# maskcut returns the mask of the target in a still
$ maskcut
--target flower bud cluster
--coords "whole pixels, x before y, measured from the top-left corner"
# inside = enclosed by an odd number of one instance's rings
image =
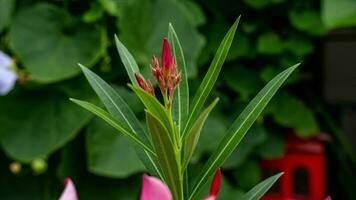
[[[167,38],[164,38],[161,60],[161,66],[156,56],[154,54],[152,57],[151,71],[157,82],[162,94],[164,98],[167,98],[169,102],[172,100],[175,90],[181,79],[181,75],[177,73],[177,66],[174,57],[172,56],[170,46]],[[137,74],[135,74],[138,83],[140,87],[148,92],[154,96],[154,90],[150,81],[144,81],[142,77]]]

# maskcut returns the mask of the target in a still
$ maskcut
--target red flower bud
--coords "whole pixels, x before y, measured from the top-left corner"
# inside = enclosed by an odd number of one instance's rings
[[[141,76],[136,73],[135,72],[135,76],[136,80],[141,88],[144,89],[145,89],[145,85],[146,85],[144,80],[143,80]]]
[[[164,39],[162,51],[162,55],[161,59],[162,65],[164,69],[165,70],[175,72],[176,67],[174,66],[176,65],[173,57],[171,53],[170,46],[167,37],[164,38]]]
[[[218,193],[220,188],[221,178],[221,172],[220,167],[215,173],[211,186],[209,194],[209,196],[217,196]]]

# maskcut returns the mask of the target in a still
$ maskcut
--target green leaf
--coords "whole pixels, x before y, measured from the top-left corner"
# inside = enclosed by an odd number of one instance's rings
[[[135,77],[135,73],[140,73],[140,71],[137,64],[135,60],[131,54],[127,49],[121,42],[115,34],[115,41],[117,49],[119,53],[121,59],[124,65],[131,82],[134,86],[138,86],[138,84]]]
[[[337,0],[339,1],[331,0],[323,0],[322,7],[322,19],[327,28],[330,29],[346,27],[351,27],[356,25],[356,1],[352,0]]]
[[[183,140],[185,136],[198,116],[198,114],[200,111],[212,89],[216,81],[221,70],[223,64],[227,55],[235,34],[240,18],[239,16],[233,25],[225,36],[220,45],[208,70],[195,95],[190,109],[190,114],[188,117],[182,136]]]
[[[283,174],[284,173],[280,173],[268,178],[260,183],[254,187],[243,196],[240,200],[259,200],[272,186]]]
[[[278,54],[282,53],[284,48],[283,43],[278,34],[274,32],[269,32],[260,35],[257,40],[257,51],[263,54],[272,55]]]
[[[217,103],[218,103],[219,99],[217,98],[202,112],[195,122],[192,127],[188,132],[188,133],[184,142],[184,152],[182,169],[185,170],[189,163],[191,157],[194,151],[199,139],[200,135],[200,133],[204,125],[206,120],[210,113]]]
[[[145,106],[146,107],[148,111],[154,115],[162,122],[164,126],[167,130],[172,141],[172,142],[176,139],[173,132],[174,128],[169,116],[168,112],[158,100],[153,96],[145,91],[141,88],[130,85],[129,86],[136,94]]]
[[[240,115],[234,122],[231,127],[227,132],[216,150],[211,156],[201,171],[194,186],[189,199],[193,199],[205,183],[208,181],[209,177],[213,175],[217,168],[221,166],[225,160],[229,157],[246,133],[274,95],[288,77],[295,69],[300,64],[297,64],[287,69],[279,74],[266,85],[256,96],[248,105]]]
[[[148,152],[153,156],[155,156],[155,155],[154,151],[141,140],[132,130],[128,129],[121,123],[117,121],[108,113],[104,110],[99,107],[92,104],[91,103],[75,99],[70,99],[70,100],[89,111],[102,119],[113,127],[121,133],[123,134],[136,144],[143,148],[144,150]]]
[[[148,66],[151,61],[150,55],[155,54],[160,56],[161,52],[163,39],[166,35],[167,31],[167,26],[170,22],[174,25],[176,33],[181,36],[180,41],[186,57],[185,58],[187,69],[187,73],[189,77],[197,74],[197,60],[205,43],[204,37],[199,32],[196,26],[197,22],[191,22],[192,12],[188,10],[182,1],[170,0],[132,0],[122,5],[118,8],[120,9],[119,16],[120,19],[117,24],[120,31],[119,37],[120,39],[130,51],[140,65],[144,66]]]
[[[15,0],[0,0],[0,33],[2,32],[4,28],[8,25],[11,19],[11,16],[13,12],[15,5]]]
[[[191,159],[190,162],[195,164],[200,160],[202,159],[203,155],[210,154],[216,149],[218,144],[217,141],[219,141],[223,138],[224,134],[226,131],[226,127],[225,122],[227,121],[223,116],[215,114],[216,115],[212,114],[206,121],[206,122],[202,130],[198,143]]]
[[[29,92],[25,91],[15,91],[4,97],[0,97],[0,144],[6,154],[13,159],[28,163],[35,159],[40,158],[44,159],[64,145],[75,137],[92,116],[91,114],[84,112],[80,108],[69,102],[66,96],[51,92],[46,92],[42,90]]]
[[[138,138],[140,138],[149,149],[151,146],[148,135],[141,126],[140,122],[138,120],[132,111],[121,97],[113,88],[97,75],[85,67],[81,65],[80,66],[83,72],[90,84],[114,119],[122,125],[125,129],[130,130],[133,134],[137,134]],[[160,174],[159,169],[156,164],[154,159],[151,155],[146,152],[142,151],[141,149],[137,149],[137,153],[138,153],[141,159],[150,172]]]
[[[89,125],[86,131],[85,138],[88,166],[89,171],[98,175],[115,178],[125,178],[138,172],[141,172],[145,170],[145,167],[140,160],[137,155],[135,150],[128,140],[121,134],[117,134],[117,130],[113,128],[107,124],[97,118],[94,118]]]
[[[284,44],[285,49],[289,51],[295,55],[299,57],[302,57],[307,55],[313,52],[314,50],[314,46],[311,40],[310,40],[306,37],[304,37],[299,35],[295,35],[291,34],[290,38],[287,39]]]
[[[276,98],[271,102],[273,119],[279,124],[286,127],[290,128],[294,128],[297,135],[301,137],[308,137],[312,136],[318,132],[319,130],[318,124],[311,110],[299,99],[285,92],[276,96]]]
[[[299,10],[293,9],[288,12],[289,22],[296,28],[309,34],[317,36],[322,35],[326,33],[326,29],[321,19],[320,12],[317,10]]]
[[[180,133],[186,119],[188,115],[189,107],[189,94],[188,79],[186,69],[185,61],[183,51],[180,42],[172,25],[170,23],[169,26],[168,37],[171,45],[174,57],[176,59],[177,67],[178,72],[181,74],[181,80],[176,89],[173,100],[172,107],[172,113],[174,121],[177,123],[178,128],[178,132]]]
[[[182,1],[183,4],[187,11],[185,12],[190,22],[195,26],[200,26],[205,24],[206,23],[206,19],[205,14],[202,7],[196,2],[192,1]]]
[[[90,67],[94,65],[104,53],[106,44],[105,34],[98,27],[80,22],[68,13],[65,9],[61,9],[53,5],[42,3],[34,6],[30,6],[18,12],[10,28],[9,37],[10,46],[18,58],[30,74],[32,79],[39,82],[47,83],[59,81],[70,78],[80,73],[80,69],[77,67],[76,63],[80,62]],[[29,26],[29,21],[32,24]]]
[[[169,136],[168,131],[159,119],[152,114],[148,111],[146,114],[146,119],[147,125],[149,129],[156,153],[157,153],[157,157],[165,177],[166,182],[170,189],[175,200],[176,199],[182,199],[181,193],[182,189],[182,185],[180,183],[181,178],[180,171],[178,167],[180,163],[178,163],[177,154],[176,156],[174,145],[171,140]]]

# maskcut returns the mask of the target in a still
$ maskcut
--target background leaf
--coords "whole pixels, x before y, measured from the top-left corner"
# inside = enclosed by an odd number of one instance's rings
[[[5,115],[0,115],[0,142],[7,155],[14,159],[27,163],[37,158],[47,158],[49,155],[75,137],[83,126],[88,122],[92,115],[70,102],[66,96],[57,94],[50,92],[36,91],[38,92],[32,92],[13,94],[0,99],[0,113],[8,113]]]
[[[271,102],[271,106],[273,106],[272,115],[275,120],[280,124],[286,127],[294,128],[298,136],[303,137],[309,137],[318,133],[319,128],[313,113],[312,113],[300,99],[294,97],[287,93],[282,93],[277,95],[275,99]]]
[[[14,8],[15,4],[15,0],[0,0],[0,33],[2,32],[4,28],[8,25],[11,19],[11,16],[13,13]]]
[[[201,51],[204,44],[204,39],[200,33],[195,28],[197,23],[195,21],[191,21],[191,13],[180,1],[170,0],[158,0],[154,1],[148,0],[134,0],[122,5],[120,11],[120,20],[118,23],[119,30],[123,30],[119,36],[140,64],[144,64],[145,67],[150,63],[151,59],[150,55],[153,53],[160,55],[163,39],[166,33],[168,24],[172,23],[176,30],[177,34],[181,36],[180,41],[186,57],[187,71],[189,76],[196,75],[197,71],[196,65],[197,59]]]
[[[276,54],[281,54],[284,49],[283,43],[278,34],[277,34],[273,32],[269,32],[259,36],[257,43],[257,51],[263,54],[271,55]]]
[[[352,0],[340,0],[336,1],[330,0],[323,0],[322,3],[323,8],[322,11],[322,17],[323,21],[327,27],[328,29],[337,28],[355,26],[356,24],[356,2]]]
[[[96,63],[103,53],[106,44],[102,35],[102,31],[96,27],[81,23],[76,20],[68,13],[52,5],[42,3],[35,6],[23,9],[17,14],[11,27],[9,35],[11,47],[17,56],[21,61],[30,74],[32,79],[36,81],[45,83],[54,82],[70,78],[80,73],[80,69],[77,67],[77,63],[80,62],[87,66],[91,67]]]
[[[138,172],[141,172],[145,170],[145,168],[138,157],[135,150],[127,138],[126,138],[116,130],[102,121],[94,118],[89,125],[86,134],[86,143],[88,163],[88,167],[89,171],[99,175],[118,178],[125,178]]]

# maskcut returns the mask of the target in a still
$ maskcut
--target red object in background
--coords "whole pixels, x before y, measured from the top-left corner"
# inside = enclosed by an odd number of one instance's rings
[[[268,176],[282,171],[284,174],[271,190],[261,199],[263,200],[323,200],[326,195],[326,164],[324,150],[324,146],[321,137],[316,137],[309,139],[300,139],[292,135],[288,138],[288,147],[286,155],[283,158],[274,160],[266,160],[261,162],[262,169]]]

